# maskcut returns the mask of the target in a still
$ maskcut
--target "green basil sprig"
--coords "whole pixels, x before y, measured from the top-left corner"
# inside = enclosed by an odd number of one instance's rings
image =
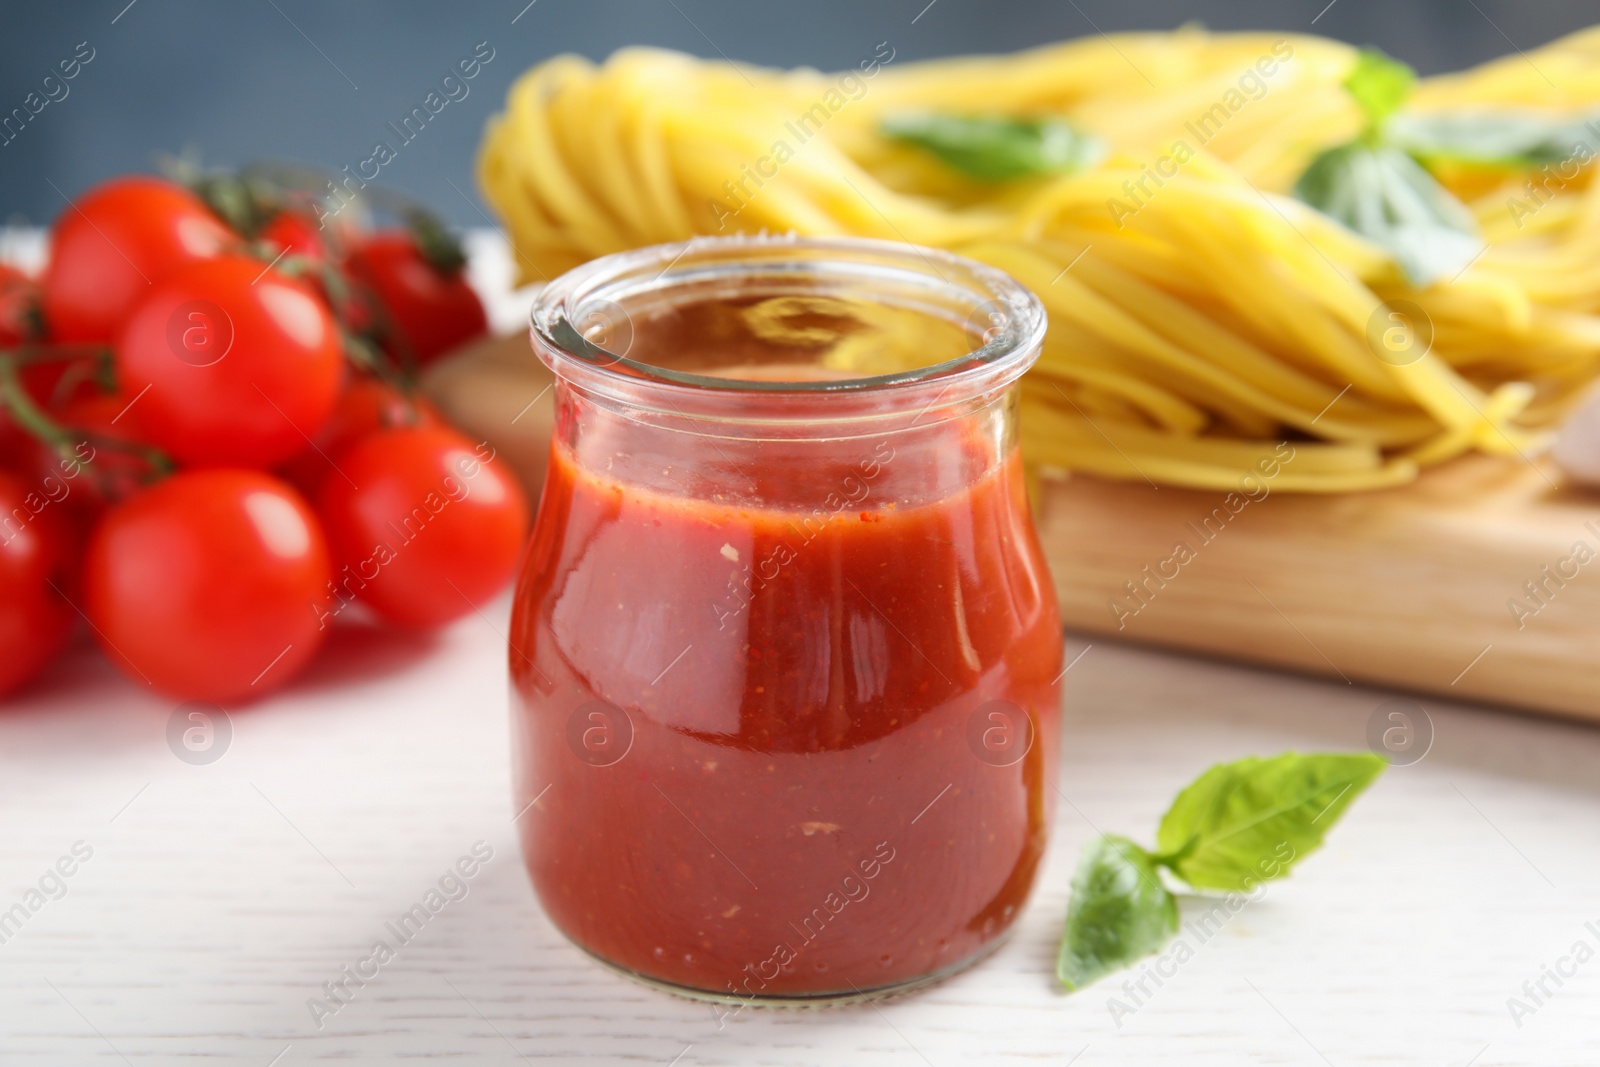
[[[1158,951],[1178,930],[1178,908],[1175,896],[1161,883],[1154,857],[1128,838],[1106,835],[1086,846],[1072,882],[1070,900],[1058,962],[1058,977],[1069,990],[1075,990],[1138,959]]]
[[[1342,85],[1366,115],[1365,136],[1379,130],[1386,121],[1398,111],[1415,87],[1416,76],[1412,68],[1377,49],[1368,47],[1358,51],[1355,63]]]
[[[1106,154],[1105,142],[1056,117],[1023,118],[1000,115],[961,115],[921,110],[893,113],[882,119],[881,130],[886,136],[915,145],[940,159],[946,165],[977,180],[996,182],[1083,170],[1098,163]]]
[[[1534,113],[1468,111],[1394,115],[1386,124],[1387,141],[1425,163],[1448,162],[1519,168],[1530,168],[1569,163],[1584,165],[1600,154],[1600,112],[1585,117],[1553,116]]]
[[[1261,882],[1285,876],[1296,862],[1320,846],[1325,834],[1355,798],[1381,774],[1388,762],[1374,754],[1288,753],[1265,759],[1253,757],[1214,766],[1180,793],[1162,820],[1157,835],[1158,852],[1149,852],[1128,838],[1106,835],[1086,846],[1076,871],[1058,961],[1058,979],[1073,991],[1161,949],[1178,930],[1178,901],[1159,876],[1161,867],[1194,888],[1247,893]]]
[[[1459,273],[1484,247],[1471,212],[1403,150],[1390,145],[1359,140],[1318,154],[1294,187],[1294,196],[1387,250],[1409,280],[1420,287]]]
[[[1318,153],[1293,188],[1294,196],[1387,250],[1412,283],[1421,287],[1463,270],[1484,247],[1470,211],[1390,138],[1394,117],[1416,83],[1412,69],[1374,49],[1363,49],[1343,85],[1366,114],[1366,126],[1355,141]]]

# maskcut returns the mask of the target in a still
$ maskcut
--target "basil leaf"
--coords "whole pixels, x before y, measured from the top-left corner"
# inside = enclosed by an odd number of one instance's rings
[[[1460,272],[1484,247],[1470,211],[1404,151],[1387,145],[1358,141],[1319,153],[1295,185],[1292,195],[1387,250],[1413,284],[1423,286]]]
[[[995,182],[1085,169],[1101,161],[1106,151],[1105,143],[1056,117],[1023,118],[995,115],[958,115],[938,112],[908,111],[886,116],[880,126],[886,136],[913,144],[937,157],[948,166],[972,178]]]
[[[1178,929],[1178,910],[1175,898],[1161,882],[1153,857],[1127,838],[1107,835],[1086,846],[1072,881],[1071,895],[1057,967],[1058,978],[1068,990],[1076,990],[1161,948]]]
[[[1410,94],[1416,82],[1415,72],[1410,67],[1375,48],[1367,47],[1359,50],[1356,62],[1342,84],[1366,115],[1369,131],[1375,130],[1396,111]]]
[[[1300,754],[1291,752],[1267,759],[1253,757],[1212,767],[1179,795],[1162,820],[1158,833],[1158,858],[1193,887],[1248,892],[1256,882],[1285,875],[1296,861],[1316,849],[1350,802],[1379,776],[1388,763],[1374,754]]]
[[[1427,114],[1402,114],[1392,117],[1385,129],[1386,141],[1422,160],[1533,167],[1575,161],[1582,166],[1600,152],[1600,114],[1583,117],[1555,117],[1531,113],[1464,111]]]

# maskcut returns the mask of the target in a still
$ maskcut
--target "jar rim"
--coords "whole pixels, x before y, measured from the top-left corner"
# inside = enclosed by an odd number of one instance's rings
[[[530,311],[531,339],[540,356],[558,376],[593,386],[656,386],[678,393],[717,393],[730,400],[741,394],[766,400],[903,390],[939,384],[952,401],[1011,383],[1036,360],[1042,343],[1047,318],[1040,299],[1007,272],[950,251],[873,238],[774,236],[764,235],[704,236],[602,256],[565,273],[544,287]],[[842,276],[878,269],[895,272],[901,280],[920,278],[927,287],[966,296],[974,308],[969,323],[982,312],[990,317],[980,345],[952,359],[892,373],[823,380],[775,380],[716,376],[681,371],[630,358],[591,341],[573,320],[584,311],[586,300],[621,307],[598,293],[634,281],[630,295],[668,289],[715,267],[735,268],[739,264],[757,264],[765,269]]]

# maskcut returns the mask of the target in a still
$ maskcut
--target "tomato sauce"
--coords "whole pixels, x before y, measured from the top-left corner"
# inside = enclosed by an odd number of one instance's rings
[[[903,452],[893,434],[826,451],[801,465],[753,472],[755,491],[741,494],[644,486],[575,446],[558,430],[527,566],[517,591],[511,630],[517,825],[531,878],[549,918],[581,948],[640,977],[726,998],[819,998],[905,985],[961,966],[993,947],[1018,915],[1040,865],[1053,804],[1062,644],[1055,598],[1033,531],[1015,445],[953,441],[949,462]],[[786,495],[825,502],[808,510],[768,504]],[[800,481],[833,491],[763,490]]]

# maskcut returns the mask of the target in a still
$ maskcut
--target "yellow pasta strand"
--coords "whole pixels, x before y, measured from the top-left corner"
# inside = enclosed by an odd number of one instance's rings
[[[1347,45],[1309,36],[1210,33],[1190,30],[1089,38],[1004,56],[898,63],[886,45],[845,74],[769,70],[636,47],[599,64],[564,55],[525,73],[485,132],[478,181],[508,230],[524,281],[544,280],[598,255],[703,234],[774,232],[869,236],[950,249],[1005,269],[1040,294],[1052,321],[1041,360],[1023,383],[1023,442],[1032,463],[1163,484],[1226,489],[1274,463],[1273,489],[1335,493],[1405,484],[1423,467],[1473,450],[1528,459],[1546,445],[1550,428],[1600,371],[1600,185],[1587,158],[1546,173],[1451,164],[1437,174],[1473,210],[1488,247],[1456,280],[1411,287],[1383,251],[1286,195],[1312,156],[1357,134],[1363,119],[1341,84],[1356,55]],[[977,100],[986,113],[1063,117],[1107,142],[1108,158],[1086,172],[997,183],[976,181],[880,131],[884,117],[908,108],[971,113]],[[1477,108],[1585,118],[1600,109],[1600,27],[1529,52],[1421,83],[1410,106],[1419,111]],[[1372,338],[1392,329],[1400,301],[1417,306],[1426,321],[1411,349],[1381,352]],[[881,352],[841,350],[829,357],[846,369],[882,371]]]

